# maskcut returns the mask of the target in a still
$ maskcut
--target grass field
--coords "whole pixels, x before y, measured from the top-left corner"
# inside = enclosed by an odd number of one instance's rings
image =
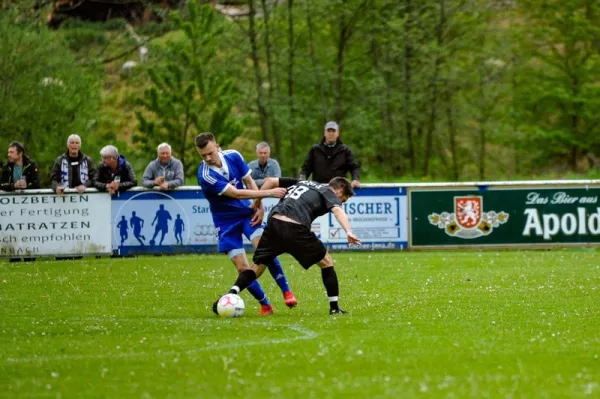
[[[414,397],[535,398],[600,397],[600,252],[568,250],[561,251],[376,253],[334,254],[341,287],[341,305],[352,314],[333,318],[326,313],[328,308],[318,269],[304,271],[288,257],[282,259],[300,305],[291,311],[285,308],[276,285],[267,273],[261,280],[277,310],[271,317],[258,317],[258,305],[245,292],[246,314],[240,319],[218,319],[210,312],[211,303],[234,281],[234,270],[225,256],[193,256],[0,263],[0,392],[2,397],[124,397],[151,398],[173,397],[200,398],[248,397],[307,398]]]

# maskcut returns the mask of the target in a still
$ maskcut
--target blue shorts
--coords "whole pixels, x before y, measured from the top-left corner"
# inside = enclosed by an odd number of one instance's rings
[[[239,220],[222,225],[217,228],[218,232],[218,248],[219,252],[227,253],[233,250],[240,250],[242,254],[244,247],[243,240],[244,235],[247,239],[251,241],[255,237],[260,237],[264,230],[264,225],[251,226],[251,217],[247,217]]]

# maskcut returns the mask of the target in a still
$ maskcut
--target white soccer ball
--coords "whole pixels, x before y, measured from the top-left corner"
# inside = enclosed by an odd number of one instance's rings
[[[217,312],[219,316],[228,318],[235,317],[240,317],[244,314],[245,306],[244,300],[240,296],[235,294],[230,293],[223,296],[218,300],[217,305]]]

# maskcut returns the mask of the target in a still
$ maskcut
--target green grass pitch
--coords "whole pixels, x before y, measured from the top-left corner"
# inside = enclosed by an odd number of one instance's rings
[[[0,390],[2,398],[45,397],[223,398],[227,397],[272,398],[569,398],[600,397],[600,252],[589,250],[548,251],[334,253],[341,292],[340,304],[350,315],[333,317],[327,314],[328,306],[318,267],[305,271],[288,257],[281,258],[300,305],[292,310],[285,309],[279,289],[267,273],[260,279],[276,308],[274,316],[259,317],[257,303],[245,292],[246,312],[241,319],[219,319],[210,312],[213,301],[231,286],[236,272],[224,255],[88,259],[70,261],[0,262]]]

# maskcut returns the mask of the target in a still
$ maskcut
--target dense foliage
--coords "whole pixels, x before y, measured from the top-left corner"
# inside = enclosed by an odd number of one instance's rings
[[[4,151],[9,142],[16,140],[23,142],[27,151],[40,166],[40,172],[43,184],[48,184],[51,167],[55,157],[65,151],[67,138],[71,133],[79,133],[84,141],[84,151],[89,143],[86,139],[90,136],[88,129],[99,109],[99,88],[94,77],[77,63],[74,56],[62,42],[46,29],[19,23],[10,23],[12,15],[0,15],[0,137]]]
[[[38,28],[2,23],[0,50],[10,62],[0,63],[2,88],[11,82],[30,82],[17,92],[3,90],[2,109],[15,109],[0,116],[2,139],[20,138],[29,142],[28,131],[44,131],[49,139],[56,132],[79,130],[91,120],[101,121],[90,130],[100,137],[122,137],[149,161],[158,142],[171,141],[177,156],[186,159],[186,168],[191,175],[196,164],[191,139],[196,132],[214,129],[226,146],[231,142],[250,156],[253,142],[268,140],[287,174],[296,174],[309,147],[320,139],[325,121],[338,120],[342,139],[354,149],[363,166],[363,175],[369,180],[425,179],[456,180],[528,178],[541,174],[548,176],[596,176],[600,159],[599,113],[600,47],[600,4],[594,0],[330,0],[290,0],[283,2],[246,0],[243,17],[229,18],[206,6],[187,5],[161,26],[136,27],[148,42],[151,58],[134,76],[114,78],[114,71],[124,60],[120,55],[136,54],[131,42],[111,51],[111,44],[125,37],[123,25],[114,24],[108,37],[103,25],[96,25],[97,34],[75,35],[69,26],[53,33]],[[96,110],[97,85],[88,82],[90,65],[106,65],[103,110]],[[46,61],[35,63],[26,52],[18,51],[18,32],[31,31],[26,40],[40,45],[39,51]],[[65,86],[51,88],[38,85],[46,75],[63,79]],[[116,122],[119,116],[136,122],[123,131]],[[113,101],[116,91],[129,87],[126,98]],[[73,90],[66,96],[42,94],[52,90]],[[174,28],[166,36],[164,26]],[[34,149],[45,151],[43,142]]]

